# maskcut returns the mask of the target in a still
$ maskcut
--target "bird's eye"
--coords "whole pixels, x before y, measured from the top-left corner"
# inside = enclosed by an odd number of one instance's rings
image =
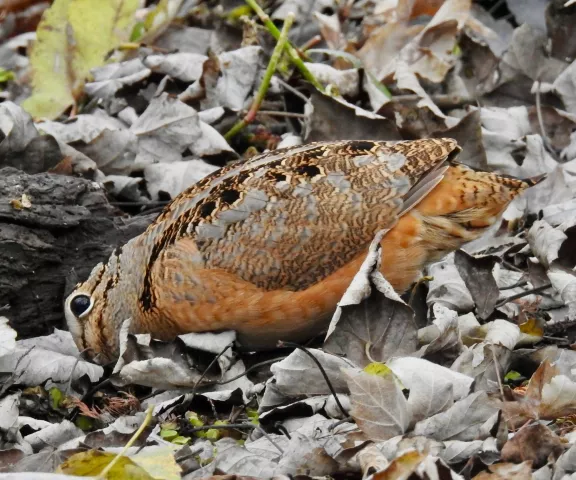
[[[87,295],[83,294],[77,294],[70,302],[70,309],[74,315],[78,318],[80,318],[85,315],[91,310],[92,304],[91,298]]]

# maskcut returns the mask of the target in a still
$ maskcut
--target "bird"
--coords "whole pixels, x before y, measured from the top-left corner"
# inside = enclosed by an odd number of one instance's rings
[[[322,141],[264,152],[244,161],[239,160],[211,173],[175,197],[144,232],[113,250],[107,262],[98,263],[84,282],[78,283],[64,301],[65,321],[78,348],[93,362],[104,364],[119,358],[119,332],[125,320],[130,319],[129,333],[148,333],[155,339],[168,341],[183,333],[235,330],[237,344],[249,349],[273,349],[279,341],[303,342],[325,332],[341,298],[365,258],[376,232],[388,229],[381,241],[381,273],[398,293],[405,292],[430,264],[481,235],[499,219],[510,201],[537,182],[474,169],[456,161],[462,147],[450,137],[392,141],[358,140]]]

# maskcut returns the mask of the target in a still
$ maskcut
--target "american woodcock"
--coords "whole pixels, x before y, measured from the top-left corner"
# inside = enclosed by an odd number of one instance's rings
[[[86,281],[78,285],[65,301],[65,317],[78,348],[100,364],[117,358],[119,347],[119,331],[123,322],[130,317],[132,333],[151,333],[154,338],[167,340],[186,332],[237,330],[239,343],[248,347],[274,347],[278,340],[303,341],[325,330],[339,301],[365,257],[369,245],[378,229],[391,228],[382,240],[382,273],[398,292],[404,292],[419,275],[425,265],[479,237],[496,220],[512,199],[534,183],[474,170],[453,161],[460,149],[452,139],[428,139],[409,141],[350,141],[322,142],[272,151],[220,169],[178,195],[143,233],[115,250],[106,264],[97,264]]]

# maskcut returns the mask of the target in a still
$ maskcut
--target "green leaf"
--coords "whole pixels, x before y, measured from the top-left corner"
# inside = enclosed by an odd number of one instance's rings
[[[191,438],[190,437],[178,436],[172,440],[171,443],[177,444],[180,445],[184,445],[188,444],[191,440]]]
[[[51,402],[51,405],[52,409],[57,410],[61,405],[64,398],[63,394],[58,388],[54,387],[49,390],[49,394]]]
[[[74,422],[77,427],[84,431],[90,431],[94,426],[94,419],[84,416],[80,415],[76,417],[75,422]]]
[[[15,76],[13,72],[9,70],[4,69],[0,67],[0,83],[8,82],[9,81],[14,80]]]
[[[129,39],[130,42],[135,42],[142,38],[145,32],[146,32],[146,28],[143,22],[139,22],[134,25],[134,26]]]
[[[508,372],[504,378],[504,381],[512,381],[520,379],[522,376],[519,372],[512,370]]]
[[[246,414],[251,423],[256,424],[254,425],[259,425],[259,414],[257,409],[247,408],[246,410]]]
[[[128,39],[135,21],[134,16],[139,0],[102,0],[98,2],[91,0],[55,0],[51,7],[45,11],[37,29],[37,37],[31,49],[30,58],[32,77],[32,95],[21,104],[33,117],[51,119],[55,118],[74,105],[82,93],[84,84],[92,68],[103,65],[108,54]]]
[[[160,437],[165,440],[170,441],[174,440],[178,435],[178,431],[169,429],[164,430],[164,429],[160,431]]]

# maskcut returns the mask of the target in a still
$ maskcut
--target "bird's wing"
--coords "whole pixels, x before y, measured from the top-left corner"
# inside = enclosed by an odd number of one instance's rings
[[[442,178],[447,160],[460,150],[452,139],[428,139],[401,142],[367,141],[321,142],[300,147],[279,150],[258,156],[243,164],[226,167],[177,197],[149,230],[154,234],[156,250],[160,251],[184,238],[190,238],[195,241],[206,268],[223,269],[265,290],[285,289],[302,290],[316,283],[350,261],[365,250],[379,229],[391,227],[403,213],[416,205]]]

